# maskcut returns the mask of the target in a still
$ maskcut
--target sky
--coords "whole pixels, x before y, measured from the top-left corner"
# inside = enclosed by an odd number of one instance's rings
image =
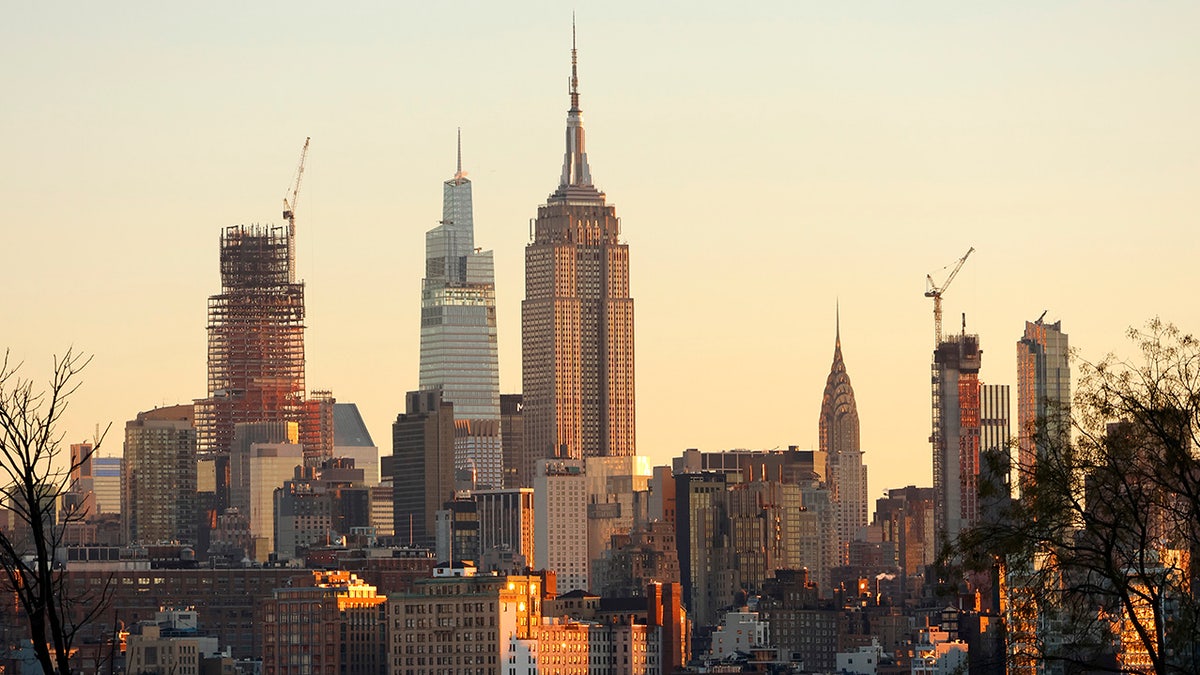
[[[313,137],[297,211],[299,276],[307,283],[307,385],[358,405],[382,454],[390,453],[390,425],[418,380],[419,298],[425,233],[440,217],[441,183],[454,173],[456,128],[462,128],[464,167],[474,184],[476,245],[495,250],[502,392],[520,391],[520,305],[530,220],[557,184],[563,153],[572,10],[577,17],[581,100],[593,179],[616,206],[630,254],[635,309],[638,449],[656,464],[691,449],[816,447],[820,399],[832,358],[837,303],[845,361],[856,393],[872,499],[891,487],[931,484],[929,368],[933,341],[932,301],[924,297],[926,273],[940,280],[970,246],[976,249],[944,296],[946,330],[980,334],[985,383],[1015,385],[1016,344],[1028,319],[1060,320],[1081,360],[1127,351],[1126,329],[1156,316],[1200,332],[1197,214],[1200,210],[1200,5],[1193,2],[611,2],[598,3],[149,3],[7,3],[0,31],[0,130],[0,229],[6,276],[1,344],[29,377],[46,378],[52,356],[71,348],[94,355],[60,428],[70,443],[112,423],[103,454],[119,454],[124,423],[141,411],[206,395],[206,300],[219,291],[218,238],[223,226],[281,222],[280,213],[305,137]]]

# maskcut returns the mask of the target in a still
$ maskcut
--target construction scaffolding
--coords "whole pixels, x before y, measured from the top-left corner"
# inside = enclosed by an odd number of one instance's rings
[[[300,440],[304,450],[305,466],[318,467],[325,461],[332,458],[334,454],[334,407],[336,400],[330,390],[313,390],[304,405],[305,412],[303,420],[300,425]]]
[[[302,422],[305,409],[304,284],[290,281],[291,236],[288,228],[279,226],[240,225],[224,228],[220,240],[221,293],[208,298],[208,397],[195,402],[198,439],[200,454],[219,457],[229,454],[236,424],[245,422],[282,421]]]

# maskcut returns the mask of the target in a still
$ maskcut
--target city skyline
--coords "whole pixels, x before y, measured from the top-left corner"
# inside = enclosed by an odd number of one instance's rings
[[[842,340],[853,365],[873,500],[884,488],[930,484],[928,370],[933,325],[921,280],[973,245],[977,250],[944,300],[950,334],[964,311],[986,354],[980,380],[1016,386],[1015,343],[1026,320],[1046,309],[1070,326],[1072,343],[1090,360],[1125,348],[1124,329],[1157,315],[1195,331],[1198,316],[1178,290],[1194,286],[1197,245],[1187,217],[1195,213],[1200,95],[1191,76],[1200,50],[1187,36],[1198,10],[1183,3],[1131,8],[1019,5],[986,11],[928,2],[903,10],[798,6],[642,8],[618,4],[599,16],[580,15],[580,43],[587,56],[591,161],[629,224],[632,295],[638,299],[638,449],[658,464],[689,447],[814,447],[836,297],[842,302]],[[373,436],[384,435],[418,378],[413,282],[422,268],[420,234],[435,225],[439,206],[427,187],[444,174],[447,143],[460,125],[471,151],[482,237],[496,253],[502,393],[520,391],[519,300],[528,221],[559,157],[567,15],[543,10],[461,17],[439,7],[410,18],[378,8],[327,15],[313,8],[287,14],[256,6],[233,18],[214,10],[147,8],[133,17],[82,7],[65,18],[41,7],[17,7],[0,50],[21,68],[2,76],[18,104],[0,113],[16,134],[0,177],[11,192],[1,205],[15,278],[36,286],[11,295],[7,346],[35,377],[70,344],[96,356],[63,427],[68,442],[91,438],[94,424],[114,423],[102,453],[115,453],[122,422],[155,405],[185,403],[205,395],[204,301],[217,285],[216,241],[223,227],[243,223],[279,224],[278,208],[301,138],[315,139],[297,216],[299,276],[306,284],[306,384],[360,404]],[[455,21],[463,50],[439,50],[416,30]],[[447,63],[416,66],[433,54],[476,69],[441,83]]]

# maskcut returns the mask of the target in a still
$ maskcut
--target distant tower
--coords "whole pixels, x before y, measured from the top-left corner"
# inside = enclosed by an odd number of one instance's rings
[[[933,454],[936,547],[940,551],[943,545],[953,541],[963,529],[975,523],[979,516],[978,493],[979,461],[981,438],[981,408],[979,374],[981,358],[978,335],[967,335],[964,330],[963,334],[944,338],[935,352],[932,368]]]
[[[629,294],[629,249],[619,240],[620,222],[604,194],[594,186],[588,165],[579,99],[576,54],[573,40],[565,157],[559,186],[538,209],[532,241],[526,248],[526,296],[522,306],[523,391],[526,423],[525,446],[529,461],[550,457],[635,456],[633,302]]]
[[[1050,324],[1043,323],[1044,314],[1036,322],[1025,322],[1025,333],[1017,345],[1018,392],[1018,468],[1019,484],[1024,488],[1032,477],[1031,473],[1040,452],[1039,443],[1070,440],[1070,375],[1068,335],[1061,331],[1061,321]]]
[[[443,212],[440,224],[426,233],[426,268],[422,286],[420,373],[419,386],[422,391],[440,390],[444,401],[452,403],[463,432],[455,444],[455,464],[458,469],[475,468],[479,483],[497,487],[502,484],[501,466],[502,462],[498,422],[500,415],[499,377],[493,253],[474,248],[472,185],[462,167],[461,131],[459,135],[456,174],[443,184]]]
[[[208,298],[208,398],[196,401],[196,423],[200,454],[215,458],[217,506],[219,510],[228,505],[228,459],[237,423],[282,421],[301,423],[305,413],[304,284],[291,280],[293,237],[287,226],[237,225],[223,229],[220,240],[221,293]]]
[[[395,537],[398,543],[432,547],[435,543],[436,512],[443,508],[444,503],[454,498],[454,467],[451,460],[455,438],[454,405],[443,400],[437,391],[413,391],[406,394],[406,412],[399,415],[393,425],[393,450],[391,458],[387,460],[393,486],[393,505]]]
[[[827,482],[834,510],[840,564],[848,564],[849,545],[860,529],[868,524],[867,468],[863,465],[860,444],[859,421],[854,393],[843,359],[840,338],[840,311],[835,334],[835,347],[832,364],[823,395],[819,421],[819,450],[826,453],[828,465]]]

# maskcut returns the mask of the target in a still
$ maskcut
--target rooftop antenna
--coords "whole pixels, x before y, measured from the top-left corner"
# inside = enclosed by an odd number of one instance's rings
[[[579,100],[577,68],[576,32],[575,19],[575,15],[573,11],[572,16],[572,43],[571,56],[572,66],[570,84],[571,111],[579,111]]]
[[[466,175],[462,167],[462,152],[461,131],[461,127],[458,127],[457,134],[457,168],[454,177],[455,184],[458,184],[462,182]]]

